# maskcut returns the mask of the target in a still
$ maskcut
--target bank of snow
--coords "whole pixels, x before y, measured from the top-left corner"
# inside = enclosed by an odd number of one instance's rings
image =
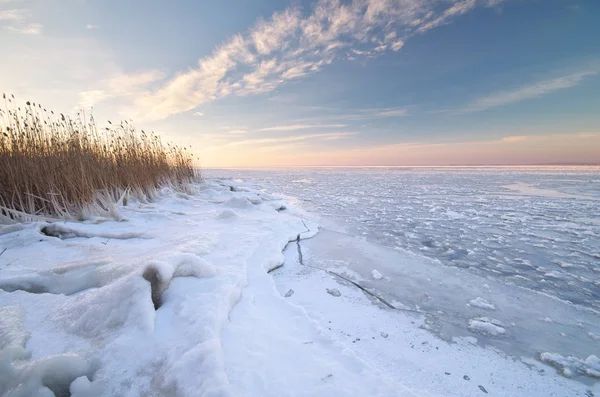
[[[256,273],[266,276],[267,270],[283,263],[282,250],[289,241],[317,231],[312,223],[281,209],[285,201],[229,182],[209,181],[197,186],[196,195],[180,195],[165,188],[155,203],[131,203],[120,210],[127,219],[123,222],[33,224],[0,226],[0,396],[64,396],[70,392],[72,396],[138,396],[142,395],[213,396],[233,395],[223,355],[222,330],[228,323],[232,308],[247,299],[244,294],[254,288],[249,282]],[[256,323],[244,333],[253,333],[261,325]]]

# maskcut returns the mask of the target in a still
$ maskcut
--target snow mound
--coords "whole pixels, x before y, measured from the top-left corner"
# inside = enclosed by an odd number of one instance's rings
[[[468,302],[468,305],[471,306],[489,310],[496,310],[495,306],[484,299],[480,297],[476,297],[478,298],[473,299]]]
[[[228,209],[221,211],[217,216],[216,218],[219,219],[234,219],[239,217],[239,216],[234,210],[230,209]]]
[[[247,197],[247,199],[250,203],[254,205],[258,205],[262,203],[263,201],[260,197],[256,196],[251,196]]]
[[[243,209],[252,208],[253,204],[245,197],[234,196],[225,202],[224,205],[225,205],[232,208]]]
[[[187,253],[175,255],[172,259],[175,263],[175,269],[173,273],[173,277],[196,277],[198,278],[215,276],[217,272],[216,268],[210,263],[196,255]]]
[[[503,324],[499,320],[493,319],[486,317],[478,317],[470,320],[469,321],[468,329],[472,332],[478,333],[489,336],[497,336],[507,334]]]
[[[65,354],[47,357],[34,361],[27,360],[30,356],[21,346],[2,350],[0,354],[0,393],[13,397],[30,397],[35,396],[42,397],[65,396],[69,395],[69,388],[74,379],[84,376],[92,377],[93,369],[89,362],[80,356],[73,354]]]
[[[540,360],[560,370],[562,374],[568,377],[572,374],[573,371],[582,375],[596,378],[600,378],[600,360],[597,356],[593,355],[588,356],[586,359],[581,359],[571,356],[565,357],[556,353],[545,352],[540,354]]]
[[[381,280],[383,277],[381,273],[376,270],[372,270],[371,274],[373,278],[373,279],[377,280]]]

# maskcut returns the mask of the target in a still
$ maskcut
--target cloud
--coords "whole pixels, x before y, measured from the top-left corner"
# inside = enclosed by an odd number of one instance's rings
[[[42,29],[43,25],[38,23],[34,23],[24,26],[20,27],[8,26],[7,29],[18,33],[30,35],[37,35],[41,34]]]
[[[99,103],[108,99],[127,96],[131,96],[139,93],[146,89],[148,85],[159,80],[163,77],[163,73],[156,70],[152,70],[130,74],[120,73],[102,81],[97,85],[101,88],[87,90],[79,93],[79,106],[86,108],[92,107]]]
[[[320,70],[343,55],[348,59],[358,56],[378,56],[389,51],[399,51],[410,37],[434,29],[471,10],[478,4],[489,6],[501,3],[496,0],[479,1],[473,0],[355,0],[349,3],[338,0],[318,0],[313,9],[307,14],[302,13],[299,8],[293,7],[274,13],[270,19],[260,19],[247,33],[235,35],[214,50],[212,54],[199,60],[197,66],[176,75],[157,89],[146,91],[135,100],[129,113],[142,118],[163,119],[172,115],[192,110],[202,104],[231,95],[255,95],[272,91],[287,81],[304,77]]]
[[[579,84],[585,78],[596,74],[598,72],[592,71],[587,71],[542,81],[512,90],[499,92],[476,100],[470,103],[462,112],[470,112],[481,111],[525,100],[532,99],[547,95],[556,91],[573,87]]]
[[[464,0],[456,3],[447,9],[436,18],[431,20],[428,22],[421,25],[416,31],[419,33],[423,33],[427,31],[442,25],[448,23],[450,19],[458,15],[464,14],[472,10],[476,5],[476,0]],[[496,1],[496,5],[500,3],[500,1]],[[488,5],[490,4],[488,1]]]
[[[12,9],[8,10],[0,10],[0,21],[16,21],[21,20],[25,18],[26,10],[20,9]]]
[[[330,151],[301,150],[293,149],[275,159],[257,155],[251,159],[253,166],[269,166],[275,164],[279,166],[397,166],[494,165],[511,165],[565,163],[600,163],[600,155],[596,149],[600,143],[600,132],[587,133],[511,136],[489,140],[484,140],[449,142],[421,142],[393,143],[379,146],[366,144],[352,149],[342,149],[334,148]],[[230,162],[235,162],[236,158],[231,158]]]
[[[330,133],[310,134],[275,138],[261,138],[249,139],[238,141],[232,141],[224,146],[258,145],[264,145],[295,142],[310,140],[335,140],[342,139],[359,134],[358,132],[334,132]]]
[[[199,116],[200,117],[204,116],[204,113],[199,111],[196,112],[192,114],[195,116]]]
[[[84,27],[86,27],[86,29],[91,30],[96,29],[99,27],[96,25],[92,24],[88,24]]]
[[[41,33],[43,25],[39,23],[29,23],[26,20],[29,14],[29,10],[25,9],[8,9],[6,10],[0,10],[0,21],[5,21],[15,23],[17,25],[7,26],[6,25],[6,29],[15,32],[23,34],[32,35],[38,35]],[[2,1],[1,2],[7,3],[10,1]]]
[[[291,125],[282,125],[270,127],[263,128],[256,131],[266,132],[269,131],[292,131],[305,129],[320,128],[343,128],[347,126],[344,124],[328,124],[324,125],[314,124],[295,124]]]
[[[399,108],[395,109],[387,109],[379,111],[378,110],[375,114],[378,116],[389,117],[399,117],[408,115],[408,109],[406,108]]]
[[[505,136],[507,137],[503,137],[502,140],[504,142],[521,142],[528,139],[530,137],[526,136]]]

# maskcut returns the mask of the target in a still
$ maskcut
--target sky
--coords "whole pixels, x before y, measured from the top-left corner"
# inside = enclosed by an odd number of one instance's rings
[[[0,0],[0,91],[13,94],[23,103],[29,100],[58,111],[74,114],[81,109],[92,113],[102,127],[109,120],[133,120],[138,129],[153,130],[171,142],[192,147],[203,167],[257,167],[319,165],[325,166],[478,165],[570,163],[600,163],[600,1],[594,0],[250,0],[102,0]]]

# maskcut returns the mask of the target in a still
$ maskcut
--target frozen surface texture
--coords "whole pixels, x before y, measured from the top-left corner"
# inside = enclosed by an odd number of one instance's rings
[[[321,230],[315,239],[303,243],[303,261],[305,265],[343,274],[402,310],[416,311],[425,315],[424,327],[446,340],[476,336],[480,344],[492,346],[514,357],[539,360],[541,353],[550,352],[583,361],[591,355],[600,356],[600,314],[600,168],[527,167],[523,168],[373,169],[313,169],[212,171],[216,175],[235,177],[287,197],[294,197],[294,202],[319,215]],[[595,382],[595,377],[574,369],[572,377],[589,384]],[[294,289],[294,299],[301,293],[295,285],[289,285],[286,290]]]
[[[521,288],[503,273],[488,272],[483,266],[450,266],[403,250],[383,237],[381,225],[401,215],[393,206],[403,207],[396,193],[387,195],[384,190],[368,193],[373,202],[363,206],[362,183],[416,183],[392,179],[385,173],[373,182],[363,173],[330,179],[332,174],[324,174],[328,185],[314,186],[320,172],[308,175],[265,173],[259,178],[266,188],[238,180],[210,179],[195,187],[195,194],[178,194],[165,188],[153,203],[131,202],[120,210],[125,220],[0,226],[0,396],[184,396],[308,396],[482,396],[600,396],[600,390],[593,382],[599,355],[595,336],[600,334],[594,304],[582,299],[575,305],[548,289],[542,294]],[[576,200],[568,212],[587,202],[589,214],[594,208],[593,192],[569,191],[569,197],[543,197],[548,200]],[[468,330],[470,319],[504,329],[506,334],[491,335]],[[305,212],[300,206],[341,216],[335,220],[320,219],[325,227],[317,234],[319,215]],[[493,200],[531,200],[520,190],[497,187],[510,197]],[[393,200],[385,221],[375,195],[381,200]],[[513,356],[533,357],[532,340],[539,359],[525,364]],[[578,226],[595,219],[580,208],[582,220],[570,220]],[[570,268],[553,265],[546,272],[572,274]],[[290,186],[310,187],[310,195],[285,190]],[[529,180],[521,175],[520,180],[496,180],[502,186]],[[563,284],[560,274],[552,273],[547,279]],[[361,222],[367,212],[378,222]],[[430,220],[445,219],[441,211]],[[285,191],[273,189],[278,180]],[[587,229],[596,234],[597,223]],[[575,246],[595,245],[591,240]],[[568,264],[583,266],[574,259]],[[348,222],[336,228],[344,217]],[[512,204],[515,211],[524,207]]]
[[[340,230],[392,248],[401,248],[436,260],[445,265],[463,268],[545,293],[580,305],[600,310],[600,168],[550,168],[437,169],[419,168],[415,169],[393,168],[385,169],[303,169],[256,171],[246,170],[214,170],[213,174],[238,178],[256,183],[269,191],[295,197],[303,207],[333,221]]]

